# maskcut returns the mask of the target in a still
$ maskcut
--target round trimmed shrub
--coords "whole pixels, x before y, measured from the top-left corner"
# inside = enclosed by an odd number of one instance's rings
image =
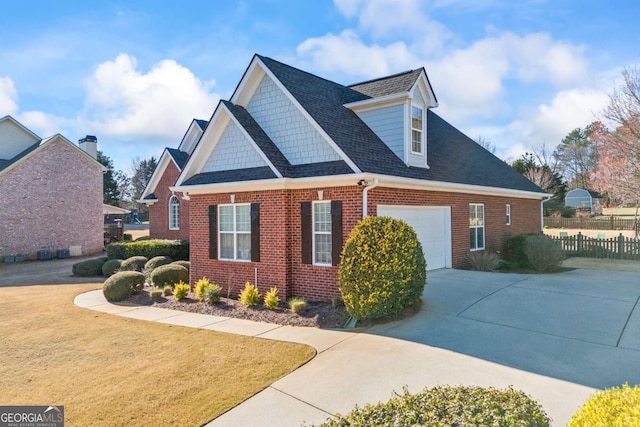
[[[627,426],[638,425],[640,422],[640,386],[636,385],[632,387],[625,383],[622,387],[614,387],[598,392],[585,403],[573,416],[567,427],[598,426]]]
[[[171,257],[165,256],[157,256],[150,259],[146,262],[144,266],[144,270],[152,270],[162,265],[170,264],[173,260],[172,261]]]
[[[540,404],[521,391],[510,388],[503,390],[470,386],[438,386],[411,395],[406,388],[386,403],[368,404],[361,408],[357,406],[349,414],[336,416],[319,427],[360,426],[378,425],[385,426],[511,426],[544,427],[550,426],[550,420]]]
[[[134,256],[121,261],[120,271],[136,271],[141,272],[144,268],[148,260],[145,256]]]
[[[559,270],[563,261],[565,258],[563,249],[560,242],[548,236],[540,234],[541,235],[530,235],[525,240],[524,247],[524,251],[527,257],[529,265],[535,270],[541,273],[553,272]]]
[[[403,221],[387,217],[367,217],[353,229],[343,249],[339,272],[340,291],[346,308],[350,315],[357,319],[372,319],[397,317],[408,307],[419,301],[426,283],[426,263],[422,247],[412,227]]]
[[[105,281],[103,285],[103,294],[108,301],[118,302],[127,298],[135,292],[141,290],[145,282],[145,277],[143,273],[132,271],[122,271],[114,274]]]
[[[102,274],[102,265],[106,262],[107,258],[100,258],[96,259],[92,259],[83,261],[73,264],[72,269],[73,275],[82,277],[101,276]]]
[[[111,276],[120,270],[120,268],[122,261],[121,259],[113,259],[105,262],[102,266],[102,273],[105,277],[109,277]]]
[[[177,283],[181,281],[189,283],[189,271],[183,266],[172,263],[170,264],[163,265],[153,270],[150,275],[150,279],[154,287],[162,288],[166,285],[174,286]]]
[[[174,264],[183,266],[189,270],[190,270],[190,261],[187,261],[181,260],[179,261],[175,261],[171,264]]]

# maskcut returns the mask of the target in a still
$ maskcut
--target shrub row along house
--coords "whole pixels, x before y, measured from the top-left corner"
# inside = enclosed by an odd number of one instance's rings
[[[92,254],[103,250],[103,174],[107,169],[96,160],[97,148],[97,139],[91,135],[81,139],[80,148],[59,134],[42,139],[10,116],[0,117],[0,253],[2,257],[21,255],[27,258],[35,258],[40,253],[54,253],[60,250],[71,250],[71,255]]]
[[[350,231],[366,215],[384,215],[399,218],[413,226],[423,246],[428,269],[465,267],[470,252],[484,250],[497,251],[507,236],[541,231],[541,203],[546,193],[431,111],[439,105],[423,68],[348,86],[335,83],[263,56],[255,55],[230,100],[220,102],[198,141],[188,137],[200,123],[192,124],[181,146],[188,155],[180,154],[179,160],[167,149],[164,175],[150,184],[157,202],[151,218],[162,217],[158,224],[178,224],[172,204],[188,199],[189,235],[191,246],[192,280],[205,276],[236,295],[246,281],[256,282],[261,289],[277,286],[283,295],[303,297],[313,300],[327,299],[338,291],[338,268],[342,247]],[[181,210],[179,223],[181,228],[185,214]]]

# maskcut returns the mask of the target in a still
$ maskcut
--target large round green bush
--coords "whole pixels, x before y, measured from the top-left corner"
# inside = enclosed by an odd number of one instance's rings
[[[163,265],[153,270],[150,275],[150,279],[154,287],[162,288],[166,285],[173,285],[181,281],[188,283],[189,281],[189,270],[183,266],[172,263],[170,264]]]
[[[144,270],[152,270],[162,265],[170,264],[173,261],[171,257],[165,256],[155,256],[147,261],[144,266]]]
[[[369,404],[361,408],[357,407],[346,415],[339,415],[319,426],[322,427],[406,426],[455,426],[546,427],[550,425],[550,420],[540,404],[521,391],[510,388],[505,390],[468,386],[438,386],[411,395],[405,388],[402,394],[397,394],[386,403]]]
[[[102,273],[105,277],[109,277],[119,271],[121,266],[122,260],[118,259],[113,259],[105,262],[102,266]]]
[[[120,271],[136,271],[141,272],[144,268],[148,260],[145,256],[132,256],[122,261],[120,267]]]
[[[640,386],[636,385],[632,387],[625,383],[622,387],[614,387],[597,393],[586,402],[573,416],[567,427],[607,426],[623,427],[640,425]]]
[[[413,229],[403,221],[387,217],[368,217],[357,225],[351,233],[344,247],[339,272],[340,291],[346,308],[350,315],[357,319],[370,319],[394,317],[400,315],[405,308],[419,301],[426,283],[426,263],[422,247]]]
[[[540,234],[541,235],[531,235],[526,237],[524,245],[524,253],[526,254],[529,265],[535,270],[541,273],[553,272],[559,270],[565,257],[562,247],[560,242],[548,236]]]
[[[102,274],[102,265],[106,262],[107,258],[100,258],[96,259],[92,259],[79,262],[72,265],[72,271],[73,275],[82,277],[101,276]]]
[[[121,301],[129,297],[133,293],[141,289],[144,285],[145,281],[145,277],[143,273],[132,271],[122,271],[114,274],[105,281],[103,285],[103,293],[106,299],[114,302]]]

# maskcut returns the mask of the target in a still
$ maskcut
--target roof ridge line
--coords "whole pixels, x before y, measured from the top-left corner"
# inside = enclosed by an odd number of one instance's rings
[[[352,84],[347,85],[347,87],[352,88],[355,86],[371,83],[378,81],[384,80],[400,76],[410,74],[416,71],[421,70],[421,68],[416,68],[418,69],[413,69],[400,72],[386,76],[384,76],[372,79],[354,83]]]

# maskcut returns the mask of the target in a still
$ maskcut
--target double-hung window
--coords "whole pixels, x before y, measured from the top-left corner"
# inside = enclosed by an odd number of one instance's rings
[[[485,238],[484,215],[484,204],[470,204],[469,218],[470,222],[470,250],[480,250],[485,248]]]
[[[508,204],[506,206],[506,225],[511,225],[511,206],[512,205]]]
[[[169,230],[179,230],[179,200],[177,196],[173,195],[169,200]]]
[[[251,204],[235,204],[233,205],[219,205],[219,258],[226,260],[251,261]]]
[[[423,109],[419,107],[415,106],[411,106],[411,133],[412,137],[411,144],[411,152],[414,154],[423,154],[423,135],[424,131],[423,120]]]
[[[314,264],[321,265],[332,265],[332,234],[331,201],[313,202],[313,232]]]

